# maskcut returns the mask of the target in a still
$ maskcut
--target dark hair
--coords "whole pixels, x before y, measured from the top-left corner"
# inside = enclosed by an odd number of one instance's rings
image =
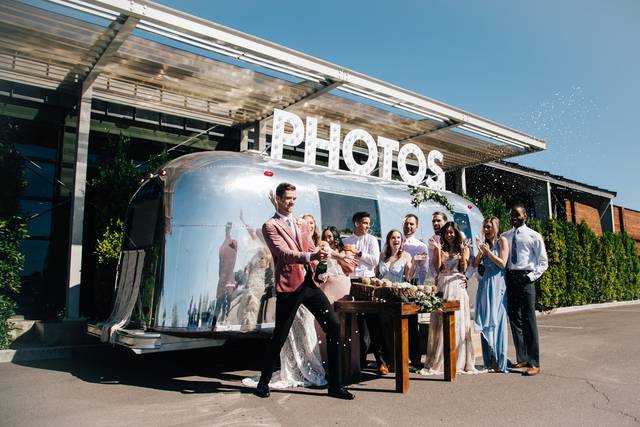
[[[369,212],[363,211],[359,211],[361,212],[357,212],[353,215],[352,220],[353,224],[355,225],[356,222],[361,220],[364,218],[370,218],[371,216]]]
[[[339,252],[340,251],[344,250],[344,244],[336,227],[334,226],[329,226],[331,227],[326,227],[322,232],[321,237],[324,242],[324,236],[326,232],[330,232],[333,236],[335,244]]]
[[[401,237],[401,243],[400,248],[398,252],[398,257],[402,256],[403,250],[404,236],[402,232],[398,230],[394,229],[393,229],[388,232],[385,240],[384,253],[384,261],[387,261],[391,255],[391,248],[389,242],[392,234],[395,232],[399,233]]]
[[[295,191],[296,187],[292,184],[285,182],[281,182],[276,188],[276,196],[280,198],[282,198],[283,197],[285,192],[288,191]]]
[[[433,217],[438,215],[442,217],[444,221],[448,221],[448,217],[447,216],[444,212],[440,211],[436,211],[432,214],[432,218]]]
[[[517,202],[519,203],[515,203],[511,208],[511,210],[518,209],[522,209],[526,216],[527,212],[526,209],[523,203]]]
[[[452,249],[456,252],[462,254],[462,245],[464,238],[463,234],[458,226],[455,222],[450,221],[443,225],[440,231],[440,238],[442,243],[442,247],[443,251],[451,253]],[[450,247],[449,243],[445,238],[447,231],[451,226],[453,228],[456,236],[453,249]]]
[[[414,214],[410,213],[405,215],[405,222],[407,218],[414,218],[416,222],[416,225],[419,225],[419,220],[417,216]]]

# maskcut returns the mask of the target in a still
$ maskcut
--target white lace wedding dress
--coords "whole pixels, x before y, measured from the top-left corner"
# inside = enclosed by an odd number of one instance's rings
[[[273,389],[282,389],[294,387],[320,387],[327,384],[324,366],[320,355],[319,344],[315,326],[315,319],[309,310],[301,305],[297,311],[286,341],[280,352],[281,369],[273,374],[269,387]],[[252,387],[256,387],[260,376],[242,379],[243,384]]]

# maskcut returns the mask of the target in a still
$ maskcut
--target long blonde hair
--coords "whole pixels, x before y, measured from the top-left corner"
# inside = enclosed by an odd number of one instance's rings
[[[491,216],[484,219],[482,223],[482,230],[485,243],[489,244],[491,248],[499,238],[500,224],[500,219],[495,216]],[[492,224],[494,231],[494,240],[490,241],[486,236],[484,228],[486,224],[490,222]]]
[[[318,226],[314,216],[308,213],[306,213],[301,216],[302,219],[306,219],[308,216],[312,220],[314,225],[313,226],[312,238],[314,245],[318,246],[319,243],[321,239],[318,230]]]

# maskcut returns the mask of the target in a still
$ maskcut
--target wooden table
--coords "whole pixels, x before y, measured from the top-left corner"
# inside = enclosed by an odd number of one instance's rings
[[[418,314],[419,306],[414,303],[354,301],[335,301],[334,306],[339,317],[340,324],[341,360],[344,380],[349,381],[357,372],[351,372],[351,346],[348,341],[355,314],[364,313],[387,315],[391,317],[393,326],[394,345],[394,369],[396,377],[396,391],[402,393],[408,392],[409,386],[408,351],[408,318]],[[455,312],[460,308],[459,301],[445,301],[442,309],[443,319],[444,381],[455,381],[456,375],[455,332]]]

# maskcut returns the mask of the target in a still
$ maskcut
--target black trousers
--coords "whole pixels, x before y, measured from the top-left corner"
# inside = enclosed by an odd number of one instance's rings
[[[508,312],[517,358],[517,362],[528,362],[530,366],[539,367],[539,345],[537,325],[535,312],[536,292],[536,282],[531,282],[526,275],[531,271],[511,270],[507,270],[506,278],[508,305]]]
[[[268,384],[271,378],[279,357],[280,351],[285,342],[299,306],[303,305],[311,312],[326,334],[327,343],[328,373],[329,389],[336,389],[342,386],[341,377],[339,345],[339,323],[333,307],[322,290],[317,288],[307,278],[304,284],[298,291],[290,293],[276,293],[276,310],[275,327],[272,338],[268,346],[263,362],[263,367],[260,379],[260,384]]]
[[[418,321],[418,315],[408,317],[408,323],[409,353],[409,357],[412,364],[414,368],[419,369],[423,368],[423,364],[421,360],[422,356],[422,349],[421,340]]]
[[[385,337],[385,323],[389,323],[379,315],[375,314],[366,314],[362,315],[358,315],[358,325],[361,341],[361,366],[366,367],[366,358],[368,353],[373,353],[377,364],[387,364],[387,347]]]

